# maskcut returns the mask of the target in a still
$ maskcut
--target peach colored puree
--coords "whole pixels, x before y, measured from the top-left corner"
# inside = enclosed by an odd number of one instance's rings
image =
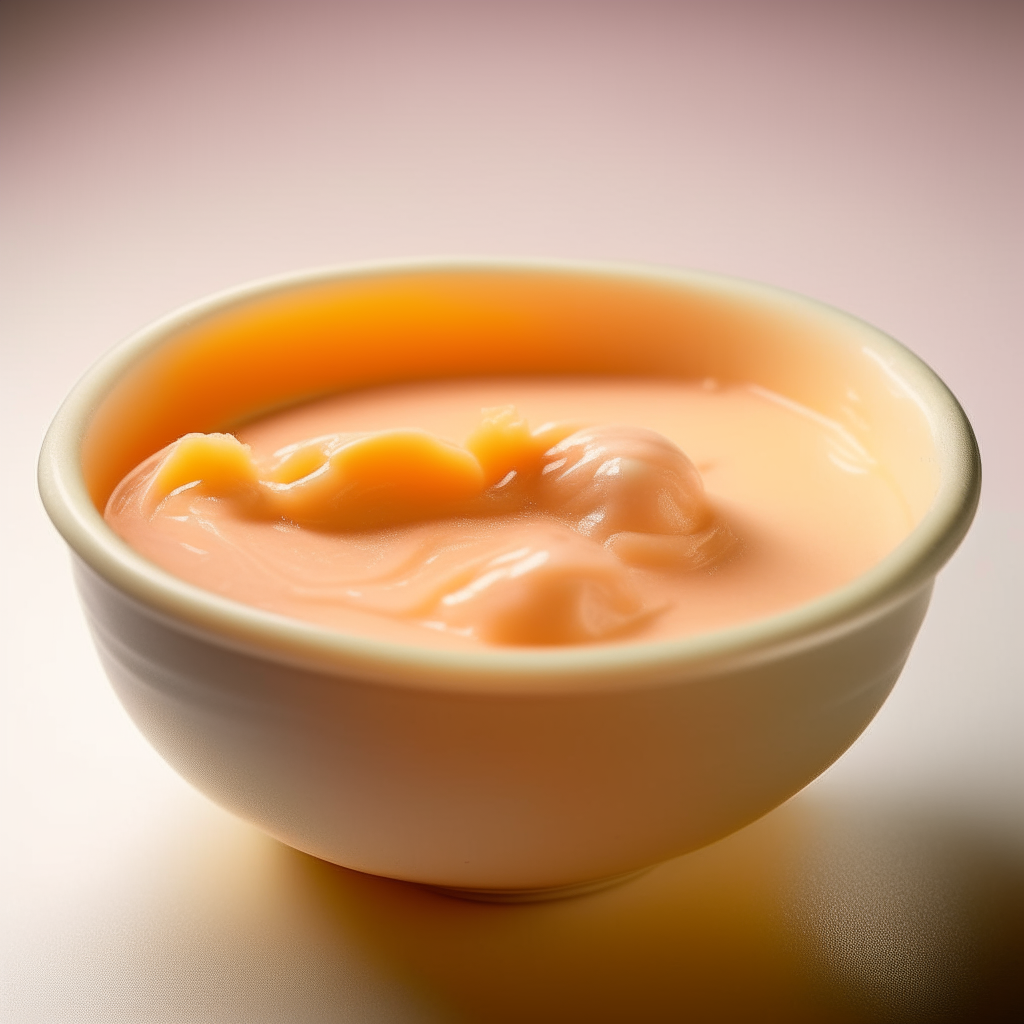
[[[281,614],[384,639],[434,645],[535,644],[664,639],[705,631],[781,611],[848,582],[888,553],[913,526],[910,512],[869,453],[836,423],[760,387],[634,379],[532,378],[416,383],[341,394],[260,418],[231,435],[188,435],[134,469],[113,492],[104,515],[113,528],[138,551],[181,578],[225,596]]]

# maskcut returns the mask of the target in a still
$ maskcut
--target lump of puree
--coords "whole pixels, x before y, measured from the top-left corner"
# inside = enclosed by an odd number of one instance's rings
[[[386,555],[381,571],[359,580],[341,596],[342,602],[506,645],[589,642],[626,633],[659,611],[630,573],[630,565],[656,565],[680,571],[697,569],[725,556],[736,539],[707,503],[700,474],[684,453],[660,434],[642,427],[608,425],[578,429],[567,423],[548,423],[532,431],[513,406],[490,408],[462,446],[417,428],[327,434],[286,445],[263,461],[232,434],[187,434],[154,456],[119,485],[107,508],[110,521],[172,519],[192,528],[196,542],[207,543],[206,532],[222,538],[224,521],[243,519],[314,531],[319,535],[378,534],[378,546],[403,552],[399,568]],[[430,523],[430,533],[419,532],[413,552],[405,552],[410,525]],[[277,582],[269,572],[262,588]],[[193,503],[206,498],[200,512]]]
[[[339,395],[262,418],[233,433],[187,434],[130,472],[111,496],[105,514],[110,525],[136,549],[174,574],[220,594],[279,613],[382,639],[445,645],[543,645],[673,637],[777,611],[847,581],[886,553],[910,528],[907,513],[869,455],[841,428],[761,389],[651,381],[533,380],[425,382]]]

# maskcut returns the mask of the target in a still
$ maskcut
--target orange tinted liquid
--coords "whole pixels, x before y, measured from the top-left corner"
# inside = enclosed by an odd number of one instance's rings
[[[504,378],[470,381],[435,381],[345,393],[266,416],[235,431],[259,460],[296,441],[331,433],[420,428],[461,443],[479,422],[481,408],[514,404],[531,424],[559,421],[644,427],[664,435],[682,449],[700,470],[711,505],[739,539],[729,557],[693,572],[655,566],[629,569],[645,609],[614,641],[660,640],[711,630],[785,610],[847,583],[886,555],[912,528],[912,515],[870,455],[836,424],[757,387],[606,378]],[[136,549],[174,574],[204,588],[266,610],[351,632],[407,644],[474,647],[487,643],[470,625],[435,621],[410,612],[409,593],[430,585],[419,566],[440,553],[493,544],[496,531],[533,527],[496,519],[436,520],[361,532],[324,531],[237,516],[223,500],[183,493],[166,501],[152,518],[108,511],[110,524]]]

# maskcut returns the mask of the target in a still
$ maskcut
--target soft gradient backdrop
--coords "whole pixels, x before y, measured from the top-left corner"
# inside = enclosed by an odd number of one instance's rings
[[[0,3],[0,113],[2,193],[3,667],[2,1020],[13,1022],[267,1022],[1013,1021],[1024,1015],[1019,967],[1024,953],[1024,713],[1021,620],[1024,279],[1024,4],[991,0],[723,0],[719,2],[353,2],[186,0],[173,2]],[[979,434],[987,477],[976,529],[940,579],[932,611],[897,691],[856,747],[807,791],[750,829],[611,893],[539,907],[476,906],[325,866],[268,840],[195,795],[140,739],[108,690],[75,603],[63,548],[34,497],[33,464],[47,422],[74,380],[111,344],[173,306],[252,277],[324,263],[431,254],[554,256],[654,262],[724,271],[808,293],[874,322],[927,359],[960,397]]]

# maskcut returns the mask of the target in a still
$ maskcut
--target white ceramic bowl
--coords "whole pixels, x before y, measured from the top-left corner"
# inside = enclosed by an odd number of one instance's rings
[[[144,734],[179,773],[220,804],[296,848],[361,871],[508,898],[568,892],[651,865],[720,838],[777,806],[834,762],[869,722],[894,684],[924,615],[935,574],[963,538],[975,510],[981,478],[976,443],[961,408],[939,379],[906,349],[869,326],[822,305],[774,289],[715,276],[640,268],[473,262],[335,268],[262,282],[206,300],[155,323],[105,356],[72,391],[47,434],[40,461],[40,487],[47,510],[74,552],[78,583],[100,655],[121,700]],[[754,380],[845,423],[896,479],[918,524],[898,548],[854,582],[783,614],[672,642],[466,652],[391,645],[281,617],[208,593],[170,575],[135,553],[106,526],[100,512],[114,484],[134,464],[186,431],[221,429],[258,412],[322,393],[398,380],[479,375],[584,373]],[[858,396],[857,417],[849,414],[850,391]],[[465,339],[482,341],[466,357]]]

